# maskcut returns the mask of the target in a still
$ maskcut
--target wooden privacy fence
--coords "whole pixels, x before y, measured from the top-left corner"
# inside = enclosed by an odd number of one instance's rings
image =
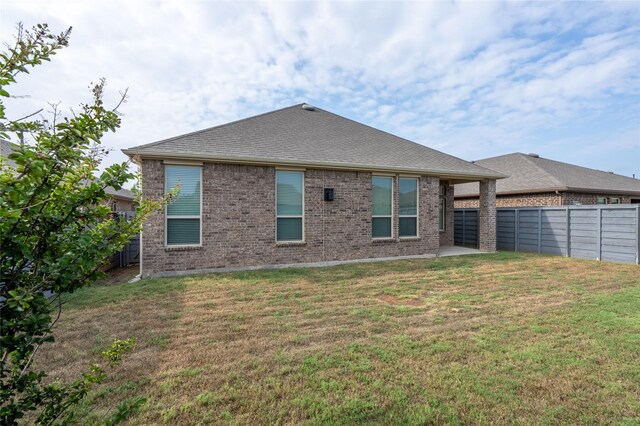
[[[477,248],[478,246],[478,209],[456,209],[454,212],[454,244],[459,246]]]
[[[594,259],[638,264],[640,255],[640,205],[591,205],[586,206],[531,207],[511,208],[497,208],[496,238],[498,250],[505,250],[553,254],[588,259]],[[475,232],[475,237],[477,242],[477,209],[456,209],[454,215],[461,220],[454,220],[454,240],[457,245],[464,245],[465,241],[472,241],[474,237],[466,234]],[[471,227],[467,225],[463,228],[463,219],[474,218],[472,211],[476,212],[476,225]]]
[[[124,246],[122,250],[115,253],[111,259],[111,267],[124,267],[134,263],[139,263],[140,259],[140,236],[139,234],[130,240],[128,244]],[[135,216],[135,212],[131,211],[125,212],[117,212],[118,219],[124,221],[129,221]]]

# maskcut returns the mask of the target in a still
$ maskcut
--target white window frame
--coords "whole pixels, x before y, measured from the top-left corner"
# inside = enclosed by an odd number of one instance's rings
[[[202,237],[203,225],[202,220],[203,198],[203,166],[186,164],[164,164],[164,180],[165,192],[171,190],[167,188],[167,167],[180,166],[198,167],[200,174],[200,215],[171,215],[169,218],[168,209],[168,205],[165,205],[164,210],[165,215],[164,226],[164,243],[166,248],[193,247],[202,247]],[[199,230],[199,243],[195,244],[168,244],[168,223],[169,219],[199,219],[200,223]]]
[[[371,178],[372,186],[373,189],[373,178],[387,178],[391,179],[391,215],[373,215],[373,211],[371,211],[372,223],[372,231],[371,229],[372,240],[388,240],[394,238],[394,225],[393,227],[394,219],[394,214],[395,208],[394,199],[395,185],[397,181],[396,176],[392,175],[383,175],[373,174]],[[390,236],[382,237],[373,237],[373,218],[390,218],[390,226],[391,232]],[[371,202],[371,209],[373,206],[373,199]]]
[[[410,179],[415,180],[416,184],[416,215],[400,215],[400,205],[399,208],[398,232],[399,238],[404,239],[419,238],[420,232],[419,220],[420,202],[420,178],[416,177],[398,176],[398,191],[400,191],[400,179]],[[416,222],[416,234],[409,236],[400,236],[400,218],[415,218]],[[393,200],[393,194],[392,197]]]
[[[610,197],[609,200],[609,204],[621,204],[621,200],[620,197]]]
[[[275,236],[274,236],[276,244],[285,244],[294,243],[292,244],[304,243],[306,238],[305,231],[305,170],[291,170],[284,169],[280,170],[276,170],[275,177]],[[277,187],[278,177],[278,173],[298,173],[302,174],[302,215],[278,215],[278,192]],[[300,218],[302,223],[302,240],[278,240],[278,218]]]
[[[596,202],[599,205],[605,205],[609,204],[607,197],[597,197]],[[600,202],[601,200],[605,202],[602,203]]]

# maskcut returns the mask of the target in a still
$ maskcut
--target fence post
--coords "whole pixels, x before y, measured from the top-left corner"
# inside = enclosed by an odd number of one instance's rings
[[[602,211],[603,209],[599,207],[596,207],[597,216],[597,224],[596,228],[597,234],[596,233],[597,238],[596,241],[597,247],[596,251],[597,255],[597,260],[601,260],[602,247],[601,243],[602,227]]]
[[[570,208],[571,207],[567,206],[565,207],[566,211],[566,254],[567,252],[566,257],[571,257],[571,248],[570,227]]]
[[[542,231],[541,227],[542,221],[542,210],[540,207],[538,210],[538,253],[541,253],[541,247],[542,243],[541,239],[542,235]]]

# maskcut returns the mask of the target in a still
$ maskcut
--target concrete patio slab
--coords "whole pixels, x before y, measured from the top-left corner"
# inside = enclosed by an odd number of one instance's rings
[[[438,257],[458,256],[463,255],[475,254],[479,254],[484,253],[479,250],[471,248],[455,246],[444,246],[439,249]]]

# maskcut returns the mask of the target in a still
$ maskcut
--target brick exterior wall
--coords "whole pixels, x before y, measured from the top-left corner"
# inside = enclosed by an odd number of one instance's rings
[[[631,196],[625,195],[597,194],[578,193],[566,192],[557,194],[553,192],[547,193],[522,194],[514,195],[498,195],[496,199],[497,207],[524,207],[547,206],[572,205],[577,202],[583,205],[597,204],[597,197],[605,197],[609,198],[613,197],[620,198],[621,204],[629,204],[631,200]],[[479,204],[478,197],[458,198],[454,201],[455,208],[478,208]]]
[[[496,252],[496,180],[488,180],[486,181],[481,181],[479,185],[479,190],[480,194],[479,201],[479,229],[478,233],[479,241],[479,250],[486,252]]]
[[[440,246],[454,246],[454,217],[453,213],[454,207],[454,185],[446,185],[445,205],[445,209],[446,213],[445,220],[445,230],[440,232]]]
[[[605,197],[609,200],[612,198],[620,198],[620,204],[631,204],[631,196],[627,195],[598,194],[575,193],[569,192],[563,192],[562,195],[562,205],[572,205],[577,202],[583,205],[588,205],[597,204],[597,200],[601,197]]]
[[[132,200],[126,200],[118,198],[113,198],[108,200],[109,205],[113,202],[115,201],[116,205],[116,211],[119,212],[126,212],[133,211],[135,210],[134,203]]]
[[[305,243],[275,243],[275,167],[220,164],[205,164],[203,168],[202,247],[164,247],[164,211],[153,214],[144,225],[142,237],[142,276],[147,277],[169,272],[312,262],[432,254],[437,254],[439,247],[438,216],[439,178],[420,177],[418,238],[398,238],[398,217],[399,201],[397,179],[394,180],[394,204],[393,238],[386,240],[371,240],[371,173],[363,172],[312,170],[305,170]],[[157,160],[142,160],[143,192],[145,197],[160,197],[164,192],[164,164]],[[324,187],[334,187],[336,200],[330,202],[323,201]],[[453,208],[448,213],[453,219]]]
[[[544,206],[554,206],[561,205],[562,199],[562,195],[551,192],[549,193],[526,194],[516,195],[498,195],[496,198],[496,203],[497,207],[521,207]],[[455,208],[478,208],[479,204],[478,197],[473,197],[469,198],[456,199],[454,203]]]

